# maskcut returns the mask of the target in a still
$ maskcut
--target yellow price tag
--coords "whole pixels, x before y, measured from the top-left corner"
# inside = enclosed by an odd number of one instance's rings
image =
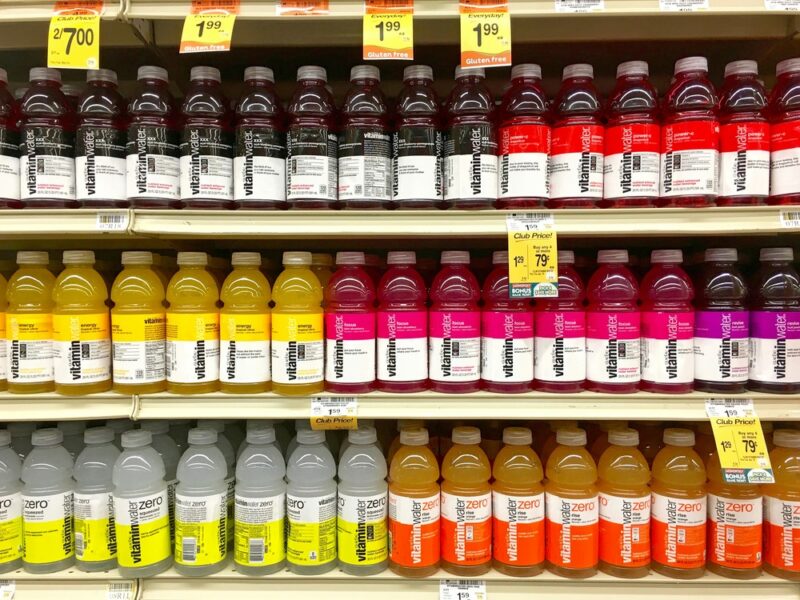
[[[179,53],[211,52],[230,51],[231,44],[234,27],[239,8],[238,0],[223,1],[207,0],[193,0],[190,14],[186,16],[183,27]]]
[[[365,0],[365,12],[363,22],[363,60],[413,60],[414,56],[413,39],[413,0]]]
[[[311,397],[311,412],[310,423],[313,430],[330,430],[357,429],[357,398],[353,397]]]
[[[511,49],[511,23],[507,0],[460,0],[461,67],[467,68],[511,66],[512,62]]]
[[[98,69],[100,65],[100,18],[103,8],[103,1],[74,1],[56,2],[54,9],[55,13],[50,22],[48,41],[48,68]]]
[[[509,279],[509,298],[550,298],[558,296],[557,235],[552,214],[548,213],[511,213],[506,216],[508,243]]]

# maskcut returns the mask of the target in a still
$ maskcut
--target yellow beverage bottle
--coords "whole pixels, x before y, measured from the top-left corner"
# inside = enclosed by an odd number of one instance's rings
[[[400,442],[402,430],[407,428],[416,429],[425,427],[425,424],[423,420],[415,419],[399,419],[397,422],[397,433],[390,443],[387,455],[387,461],[390,465],[394,457],[394,456],[401,446],[401,442]],[[430,449],[430,433],[428,433],[429,441],[427,445]]]
[[[224,281],[220,295],[223,306],[220,312],[220,387],[223,392],[245,394],[267,392],[271,386],[271,364],[270,341],[271,334],[270,311],[270,287],[266,278],[260,270],[261,256],[258,252],[233,252],[231,259],[233,270]]]
[[[541,452],[539,454],[543,464],[546,465],[550,455],[558,445],[557,438],[557,431],[562,428],[577,428],[578,426],[577,421],[571,420],[563,420],[559,421],[551,421],[549,427],[549,432],[542,446]]]
[[[592,456],[597,464],[600,457],[607,448],[611,445],[609,441],[609,432],[618,429],[625,429],[629,426],[627,421],[612,420],[599,422],[598,433],[591,445],[589,449]]]
[[[0,391],[7,389],[7,346],[6,323],[7,299],[6,301],[7,285],[7,279],[0,273]]]
[[[594,461],[586,448],[587,436],[583,429],[572,427],[557,429],[557,445],[546,462],[545,498],[546,502],[546,566],[551,572],[564,577],[577,579],[590,577],[597,573],[599,543],[597,469]]]
[[[800,581],[800,431],[792,429],[779,429],[774,431],[773,440],[775,447],[770,453],[770,460],[776,483],[763,486],[764,502],[764,570],[774,576],[793,581]]]
[[[644,577],[648,574],[650,562],[650,514],[651,496],[648,484],[650,480],[650,470],[645,457],[637,447],[640,437],[636,430],[628,428],[619,428],[607,431],[609,446],[601,455],[598,463],[599,513],[599,567],[601,571],[617,577],[628,578]]]
[[[666,576],[679,579],[692,579],[701,577],[705,571],[706,555],[707,503],[706,496],[706,469],[700,456],[693,448],[696,439],[692,430],[680,428],[669,428],[664,431],[663,440],[665,445],[654,460],[652,468],[651,544],[652,560],[652,569]]]
[[[496,455],[493,466],[494,481],[492,485],[493,515],[493,566],[498,572],[514,576],[532,576],[542,572],[545,558],[545,502],[542,481],[544,472],[540,459],[531,447],[533,439],[530,429],[521,427],[506,427],[502,435],[503,446]]]
[[[161,276],[153,268],[154,254],[144,251],[122,252],[121,262],[124,268],[114,281],[111,290],[112,308],[111,317],[113,390],[120,393],[131,394],[157,393],[166,390],[165,350],[166,346],[166,324],[165,291]]]
[[[279,395],[312,395],[323,391],[324,363],[323,312],[322,307],[323,291],[319,281],[311,269],[311,252],[284,252],[283,257],[284,270],[277,279],[273,290],[272,341],[271,345],[273,389]]]
[[[635,422],[633,428],[637,430],[639,434],[639,443],[638,447],[646,459],[648,464],[652,466],[653,461],[658,452],[663,446],[663,437],[662,424],[651,422],[644,422]]]
[[[111,387],[111,340],[109,310],[107,303],[108,291],[104,279],[94,267],[94,251],[74,250],[63,252],[64,270],[58,275],[53,288],[53,357],[55,388],[56,392],[67,395],[81,395],[108,391]]]
[[[167,388],[170,392],[182,394],[198,394],[211,392],[219,390],[219,311],[218,306],[219,294],[216,282],[212,274],[206,268],[209,259],[204,252],[179,252],[178,257],[179,271],[173,276],[167,289],[166,364]]]
[[[334,263],[334,259],[331,254],[323,253],[313,253],[312,255],[311,270],[317,277],[324,290],[327,285],[329,280],[333,273]]]

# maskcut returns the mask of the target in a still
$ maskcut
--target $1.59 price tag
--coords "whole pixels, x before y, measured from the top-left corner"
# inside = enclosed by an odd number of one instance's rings
[[[54,14],[50,22],[48,41],[48,68],[98,69],[100,65],[100,18],[103,8],[103,1],[83,0],[57,1],[54,6]]]
[[[365,10],[363,22],[363,60],[413,60],[414,56],[413,39],[413,0],[365,0]]]
[[[461,68],[467,68],[511,66],[512,62],[511,53],[511,24],[507,0],[460,0]]]
[[[357,429],[357,419],[358,403],[356,397],[335,397],[321,396],[311,398],[311,414],[310,423],[313,430],[349,429]]]
[[[182,33],[179,53],[214,52],[230,50],[232,38],[236,17],[239,11],[239,0],[192,0],[191,13],[186,16]]]
[[[487,600],[486,585],[484,580],[440,580],[440,591],[439,596],[440,600]]]
[[[558,296],[557,234],[554,225],[554,219],[551,213],[510,213],[506,217],[508,240],[509,280],[509,298],[550,298]]]

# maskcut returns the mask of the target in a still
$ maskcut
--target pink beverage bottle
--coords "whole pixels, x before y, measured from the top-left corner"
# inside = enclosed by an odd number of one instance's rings
[[[599,95],[593,83],[593,66],[586,64],[572,64],[564,68],[561,87],[553,102],[554,121],[553,125],[550,162],[550,199],[548,206],[552,208],[593,208],[603,197],[603,167],[604,133]]]
[[[548,121],[548,100],[542,85],[541,67],[536,64],[520,64],[513,67],[511,73],[511,87],[505,92],[500,106],[501,122],[498,134],[499,142],[499,186],[497,207],[502,209],[543,207],[549,198],[549,181],[548,166],[551,138],[550,125]]]
[[[530,390],[533,379],[534,317],[529,299],[509,299],[509,282],[508,251],[494,251],[492,259],[494,267],[484,282],[482,295],[483,303],[481,326],[481,381],[483,389],[491,392],[504,393],[522,393]]]
[[[649,67],[646,61],[628,61],[617,65],[616,85],[607,107],[608,120],[605,133],[603,207],[642,207],[653,206],[659,195],[660,155],[660,126],[658,116],[658,95],[649,78]]]
[[[800,57],[780,61],[776,67],[777,81],[769,96],[768,111],[771,124],[770,133],[770,195],[767,204],[778,205],[800,204]]]
[[[478,281],[469,269],[470,256],[468,251],[443,251],[441,257],[441,269],[435,277],[430,291],[431,305],[429,316],[429,374],[432,390],[444,393],[464,393],[478,391],[480,387],[481,345],[480,322],[481,318],[479,306],[480,292]]]
[[[298,69],[297,76],[298,84],[288,108],[289,122],[287,136],[287,201],[290,208],[321,209],[331,208],[337,203],[338,175],[338,148],[336,110],[334,99],[328,87],[326,69],[318,66],[303,66]]]
[[[708,65],[706,57],[688,57],[676,61],[674,79],[664,98],[661,150],[661,181],[659,206],[702,207],[713,204],[718,194],[719,124],[717,113],[718,98],[713,85],[708,78]]]
[[[190,71],[190,85],[181,109],[184,123],[180,146],[181,199],[187,209],[231,209],[235,207],[233,199],[233,152],[229,102],[222,92],[220,71],[214,67],[196,66]]]
[[[598,268],[589,280],[587,294],[589,302],[587,313],[587,389],[598,392],[613,393],[632,393],[638,389],[641,377],[641,372],[639,291],[637,280],[627,266],[629,260],[627,250],[600,250],[597,256]]]
[[[793,248],[761,248],[760,253],[760,266],[751,284],[750,319],[751,351],[748,390],[772,393],[797,393],[800,389],[800,277],[792,264],[794,257]]]
[[[263,209],[286,208],[286,146],[283,108],[275,90],[273,70],[266,67],[251,66],[244,70],[245,88],[235,110],[236,115],[235,146],[233,164],[234,200],[238,208],[249,209]]]
[[[495,101],[485,82],[485,70],[481,68],[465,69],[457,67],[455,71],[456,83],[446,103],[447,123],[444,152],[445,158],[445,177],[444,206],[465,209],[491,208],[496,201],[498,192],[497,153],[497,139],[495,125]]]
[[[169,90],[169,78],[166,70],[156,66],[143,66],[138,69],[138,89],[129,101],[128,112],[130,119],[126,148],[127,170],[127,196],[132,206],[139,208],[180,208],[180,182],[179,135],[177,129],[177,113],[174,99]]]
[[[8,88],[8,77],[5,69],[0,69],[0,208],[21,208],[20,197],[19,128],[18,124],[19,114],[18,105]]]
[[[693,306],[694,290],[691,279],[681,266],[683,259],[682,250],[652,250],[651,257],[651,267],[641,282],[642,375],[640,389],[657,393],[687,393],[692,391],[694,378],[694,336],[695,315]]]
[[[325,319],[326,357],[325,384],[326,390],[337,393],[352,394],[367,393],[375,388],[376,337],[375,286],[364,268],[365,262],[364,252],[338,252],[336,258],[337,269],[331,277],[325,289]]]
[[[398,393],[419,392],[428,389],[428,332],[427,287],[416,267],[416,254],[412,251],[393,251],[388,253],[387,262],[390,268],[382,277],[378,287],[377,342],[378,353],[377,357],[378,389],[385,392]]]
[[[748,379],[749,359],[749,314],[746,307],[748,287],[743,276],[737,267],[738,253],[735,248],[711,248],[704,251],[704,263],[695,280],[696,298],[695,328],[694,337],[695,379],[694,388],[699,391],[726,393],[743,393]]]
[[[29,88],[22,101],[21,109],[22,117],[20,152],[20,193],[23,206],[37,208],[57,208],[62,207],[75,208],[79,206],[75,198],[75,179],[73,135],[68,129],[69,111],[67,101],[61,90],[61,75],[57,69],[41,68],[31,68]]]

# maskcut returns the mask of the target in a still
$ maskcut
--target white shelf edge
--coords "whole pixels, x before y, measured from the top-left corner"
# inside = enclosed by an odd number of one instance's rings
[[[97,209],[83,208],[81,209],[48,209],[0,210],[0,236],[4,239],[24,239],[99,238],[122,238],[131,236],[134,216],[133,211],[126,209]],[[98,225],[99,215],[125,215],[128,223],[124,229],[111,231],[101,229]]]
[[[11,394],[3,391],[0,395],[0,421],[33,421],[80,420],[130,418],[135,412],[134,396],[109,393],[83,396],[62,396],[54,394]]]

